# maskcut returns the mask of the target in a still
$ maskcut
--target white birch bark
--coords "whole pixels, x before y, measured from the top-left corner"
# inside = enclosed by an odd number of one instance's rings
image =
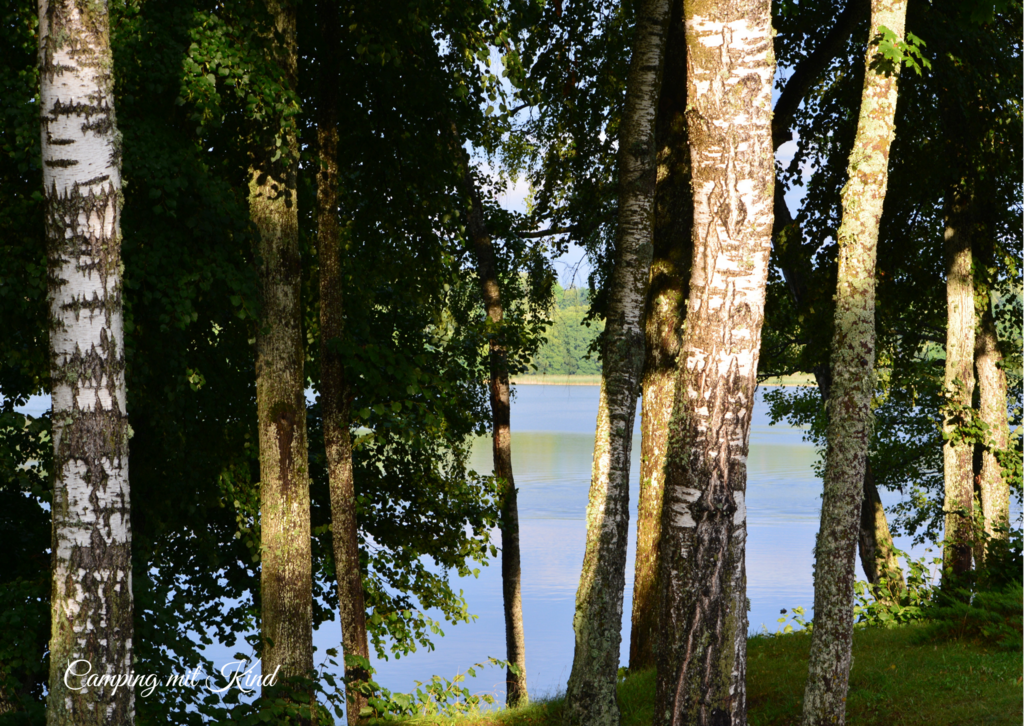
[[[743,724],[746,718],[745,683],[747,608],[744,555],[746,535],[745,483],[750,420],[754,398],[773,219],[774,158],[771,133],[771,94],[774,66],[769,0],[730,3],[686,2],[685,15],[688,62],[688,116],[694,204],[693,261],[670,436],[662,519],[660,588],[662,601],[655,724]]]
[[[803,725],[844,724],[851,654],[856,546],[858,538],[872,417],[870,405],[874,387],[875,343],[875,266],[879,226],[887,186],[889,150],[896,131],[894,126],[898,72],[887,74],[871,66],[879,49],[869,41],[865,60],[866,68],[857,133],[848,166],[849,181],[842,191],[843,217],[837,236],[839,254],[834,333],[831,358],[832,382],[828,405],[828,443],[820,530],[816,547],[814,617],[808,677],[803,703]],[[903,38],[907,0],[872,0],[869,40],[876,38],[882,25]]]
[[[134,722],[134,690],[129,686],[91,686],[75,675],[128,676],[132,670],[132,594],[128,467],[129,428],[126,411],[120,244],[120,139],[116,126],[107,4],[40,1],[39,58],[41,73],[41,131],[49,274],[51,372],[54,454],[52,622],[50,681],[47,709],[47,724],[129,724]]]
[[[615,265],[610,285],[603,354],[603,370],[587,518],[587,542],[574,616],[575,645],[573,665],[567,688],[564,720],[571,726],[614,726],[620,722],[616,697],[616,681],[620,651],[628,527],[628,482],[633,425],[644,356],[642,317],[652,255],[653,202],[656,178],[655,125],[671,0],[645,0],[640,5],[619,144],[619,209]]]

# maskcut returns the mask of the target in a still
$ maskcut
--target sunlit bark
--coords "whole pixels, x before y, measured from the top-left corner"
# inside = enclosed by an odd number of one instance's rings
[[[656,724],[745,724],[746,717],[745,683],[747,615],[745,560],[746,524],[745,487],[751,413],[753,408],[773,219],[774,158],[771,133],[771,91],[774,72],[770,4],[767,0],[728,3],[686,2],[685,15],[688,62],[688,116],[693,196],[693,257],[684,335],[678,357],[674,408],[669,431],[669,452],[662,513],[660,583],[662,608],[657,658]]]
[[[944,571],[961,576],[971,570],[974,533],[973,510],[974,495],[973,442],[964,439],[958,431],[961,425],[968,423],[974,387],[975,314],[972,253],[969,235],[970,224],[966,217],[968,205],[962,190],[954,190],[947,202],[947,220],[945,233],[947,318],[946,356],[944,378],[945,405],[943,423],[943,466],[945,489],[945,537],[943,545]]]
[[[881,25],[903,38],[907,0],[873,0],[864,81],[857,132],[848,167],[849,180],[842,193],[843,217],[837,236],[839,251],[834,333],[831,355],[831,390],[828,403],[828,442],[820,529],[815,552],[814,625],[803,709],[804,726],[845,723],[845,707],[851,659],[856,546],[858,540],[872,415],[870,405],[874,389],[875,341],[875,268],[879,227],[887,185],[889,151],[895,131],[898,68],[892,73],[873,65],[878,49],[874,42]]]
[[[282,119],[275,130],[281,137],[278,158],[274,159],[273,148],[254,149],[255,163],[249,179],[249,212],[257,231],[258,276],[261,295],[261,315],[256,334],[257,361],[256,378],[260,459],[261,537],[262,666],[264,674],[278,672],[278,683],[287,678],[306,677],[313,672],[310,511],[304,382],[304,344],[301,327],[301,264],[299,246],[296,189],[298,146],[294,131]],[[275,24],[275,40],[267,40],[291,87],[295,87],[297,54],[294,6],[267,0],[267,9]]]
[[[979,392],[979,418],[988,426],[979,481],[979,496],[983,517],[985,533],[991,538],[1004,538],[1008,535],[1009,515],[1009,483],[1004,479],[1002,469],[995,452],[1006,450],[1009,444],[1009,427],[1007,411],[1007,382],[991,307],[987,305],[981,314],[976,338],[975,359]]]

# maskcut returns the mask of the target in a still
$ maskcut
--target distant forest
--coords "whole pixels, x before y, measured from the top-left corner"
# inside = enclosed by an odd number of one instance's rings
[[[533,361],[536,375],[592,375],[601,373],[601,362],[596,352],[588,355],[591,344],[603,330],[605,324],[601,319],[584,323],[589,307],[589,295],[587,290],[578,288],[565,289],[556,284],[554,294],[554,308],[552,312],[552,324],[546,332],[547,341],[542,345]]]

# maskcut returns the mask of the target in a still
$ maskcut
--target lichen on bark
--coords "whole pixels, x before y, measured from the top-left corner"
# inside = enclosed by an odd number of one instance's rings
[[[856,545],[859,535],[865,472],[872,419],[871,404],[875,381],[874,279],[879,225],[887,186],[889,149],[895,133],[894,122],[898,72],[886,73],[873,62],[878,50],[873,42],[882,25],[903,37],[907,0],[873,0],[866,56],[866,70],[856,137],[848,165],[848,182],[842,192],[843,217],[837,236],[839,251],[834,333],[831,355],[831,389],[828,401],[828,437],[821,521],[815,552],[814,626],[803,708],[803,725],[844,724],[851,654]]]
[[[280,667],[278,684],[289,678],[306,678],[312,674],[312,600],[309,479],[304,388],[304,339],[302,334],[301,275],[296,194],[298,146],[294,128],[284,117],[269,119],[269,132],[282,138],[279,148],[252,148],[253,160],[249,181],[249,213],[257,232],[256,248],[261,309],[256,336],[256,382],[260,467],[261,600],[262,672],[271,674]],[[297,58],[295,7],[291,4],[267,0],[267,10],[275,25],[274,38],[267,38],[268,51],[279,65],[289,89],[296,88]],[[284,693],[285,697],[308,704],[311,694]]]

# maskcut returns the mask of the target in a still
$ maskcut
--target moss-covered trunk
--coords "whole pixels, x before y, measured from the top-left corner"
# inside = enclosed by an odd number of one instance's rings
[[[964,575],[971,570],[974,533],[973,510],[974,495],[973,442],[965,439],[957,430],[970,419],[974,384],[975,314],[972,250],[970,240],[971,225],[968,216],[970,204],[963,189],[952,189],[947,200],[946,227],[944,237],[947,275],[946,284],[947,318],[946,355],[944,376],[943,451],[945,534],[943,549],[944,571],[957,576]]]
[[[686,55],[682,0],[674,0],[669,27],[662,86],[656,121],[657,173],[653,234],[653,255],[644,321],[645,337],[645,358],[642,385],[641,453],[636,552],[631,623],[629,667],[632,671],[655,666],[655,647],[658,637],[658,557],[665,464],[676,377],[676,363],[685,311],[690,260],[693,204],[690,182],[690,166],[685,114],[686,98]]]
[[[338,107],[340,23],[336,1],[320,0],[317,8],[321,38],[317,134],[320,166],[317,181],[317,244],[320,302],[320,323],[321,403],[331,505],[332,539],[344,655],[369,658],[364,595],[358,545],[358,528],[350,427],[350,393],[340,349],[344,338],[344,301],[345,283],[341,268],[340,249],[341,239],[337,207],[338,185],[337,147],[338,143]],[[346,721],[354,726],[367,699],[353,690],[347,694]],[[370,675],[348,660],[344,671],[350,681],[367,681]]]
[[[455,144],[461,163],[468,225],[483,302],[489,321],[489,387],[492,416],[492,441],[493,473],[499,482],[502,584],[506,639],[506,659],[509,665],[506,675],[506,705],[512,709],[528,702],[525,655],[525,639],[521,598],[521,579],[518,505],[512,465],[510,423],[510,391],[507,349],[502,331],[503,310],[494,251],[485,223],[482,200],[472,177],[468,155],[459,144]]]
[[[296,190],[298,147],[294,128],[280,117],[269,131],[264,147],[252,149],[255,161],[249,179],[250,216],[258,232],[257,249],[261,310],[256,336],[257,358],[257,406],[260,457],[261,541],[262,666],[264,674],[278,672],[278,680],[307,676],[313,671],[310,512],[304,381],[304,341],[302,332],[301,279]],[[297,56],[295,10],[290,4],[267,0],[267,8],[275,23],[275,39],[267,41],[290,89],[295,89]]]
[[[135,721],[134,688],[87,685],[86,676],[131,676],[133,669],[133,616],[128,455],[129,428],[126,409],[120,221],[121,201],[121,150],[114,109],[108,6],[106,2],[82,3],[41,0],[39,7],[40,106],[47,245],[53,439],[52,564],[50,670],[47,716],[48,725],[131,724]]]
[[[888,73],[872,64],[879,49],[872,42],[882,25],[903,38],[907,0],[873,0],[866,56],[866,69],[856,136],[848,167],[849,180],[842,193],[843,217],[837,236],[839,251],[834,332],[831,353],[831,389],[828,402],[828,443],[821,520],[815,554],[814,626],[803,708],[804,726],[844,723],[851,654],[856,547],[859,535],[872,415],[870,405],[874,389],[875,341],[875,268],[879,227],[887,185],[889,149],[894,136],[898,70]]]
[[[660,590],[662,607],[657,662],[658,672],[654,724],[743,724],[746,718],[745,681],[747,614],[745,566],[746,514],[745,500],[746,466],[773,222],[774,159],[771,134],[771,89],[775,70],[769,0],[748,0],[729,4],[687,1],[684,8],[688,59],[687,112],[693,188],[693,256],[685,328],[677,361],[677,379],[662,514]]]
[[[985,532],[990,538],[1004,538],[1008,535],[1009,515],[1009,483],[1003,476],[1002,468],[996,454],[1007,450],[1009,443],[1009,428],[1007,404],[1007,382],[992,309],[989,303],[982,310],[977,331],[975,350],[975,362],[979,395],[979,417],[987,426],[987,438],[982,453],[982,465],[978,485]]]
[[[628,485],[633,426],[644,357],[644,334],[642,320],[652,256],[652,233],[656,170],[655,125],[671,0],[644,0],[638,9],[636,32],[619,139],[619,207],[614,268],[610,282],[603,346],[602,377],[587,518],[587,540],[574,617],[575,651],[565,699],[565,723],[571,726],[601,726],[619,724],[616,685],[620,649],[628,530]]]

